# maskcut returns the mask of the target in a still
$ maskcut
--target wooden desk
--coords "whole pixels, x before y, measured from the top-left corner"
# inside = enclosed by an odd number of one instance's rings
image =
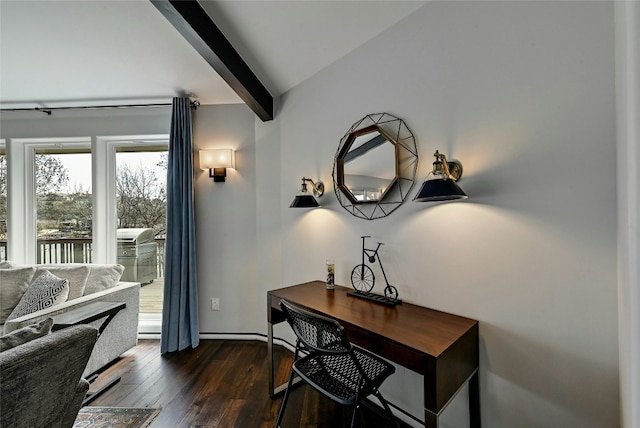
[[[396,363],[422,375],[424,380],[425,427],[437,428],[439,415],[464,384],[469,383],[469,405],[471,428],[480,428],[479,386],[478,379],[479,351],[478,321],[406,303],[392,307],[345,295],[349,288],[336,286],[334,290],[327,290],[324,281],[314,281],[268,292],[268,349],[271,368],[269,387],[271,397],[280,392],[284,387],[274,388],[273,371],[273,325],[285,321],[279,303],[282,298],[308,310],[335,318],[344,326],[350,341]]]

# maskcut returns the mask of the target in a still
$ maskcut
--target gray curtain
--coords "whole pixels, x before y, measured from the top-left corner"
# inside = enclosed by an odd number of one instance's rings
[[[168,158],[167,193],[167,223],[165,257],[164,296],[161,343],[161,354],[182,350],[190,346],[194,348],[199,344],[198,304],[196,272],[193,167],[193,155],[190,98],[173,98],[172,115]]]

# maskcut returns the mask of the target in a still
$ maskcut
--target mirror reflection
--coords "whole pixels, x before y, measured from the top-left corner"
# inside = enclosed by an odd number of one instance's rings
[[[388,189],[396,178],[395,145],[377,130],[373,130],[355,138],[349,150],[344,157],[344,184],[358,202],[371,202],[381,200]]]

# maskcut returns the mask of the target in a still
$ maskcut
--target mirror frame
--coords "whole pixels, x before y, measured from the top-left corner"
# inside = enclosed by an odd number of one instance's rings
[[[334,190],[342,207],[356,217],[371,220],[387,216],[401,205],[406,199],[414,184],[418,163],[418,154],[414,135],[402,120],[387,113],[379,113],[368,115],[353,124],[341,140],[335,156],[333,172]],[[345,183],[344,160],[352,145],[359,136],[378,131],[389,143],[394,145],[396,175],[378,201],[358,201]]]

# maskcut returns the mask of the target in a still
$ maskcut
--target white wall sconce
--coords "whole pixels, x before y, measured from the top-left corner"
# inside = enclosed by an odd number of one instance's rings
[[[209,177],[213,178],[213,182],[225,182],[226,174],[226,168],[235,168],[235,152],[231,149],[213,149],[209,150],[199,150],[199,158],[200,168],[203,170],[209,170]]]
[[[463,169],[461,164],[458,160],[447,161],[445,155],[439,153],[437,149],[434,155],[436,159],[433,163],[433,168],[427,177],[413,201],[418,202],[425,202],[442,201],[464,199],[468,198],[465,192],[457,185],[457,181],[461,178]],[[434,176],[429,179],[429,175]]]
[[[300,192],[294,199],[289,208],[315,208],[320,206],[314,195],[317,197],[321,197],[324,193],[324,185],[320,180],[316,183],[311,179],[303,177],[302,180],[302,184]],[[310,182],[313,190],[313,195],[308,193],[307,186],[307,182]]]

